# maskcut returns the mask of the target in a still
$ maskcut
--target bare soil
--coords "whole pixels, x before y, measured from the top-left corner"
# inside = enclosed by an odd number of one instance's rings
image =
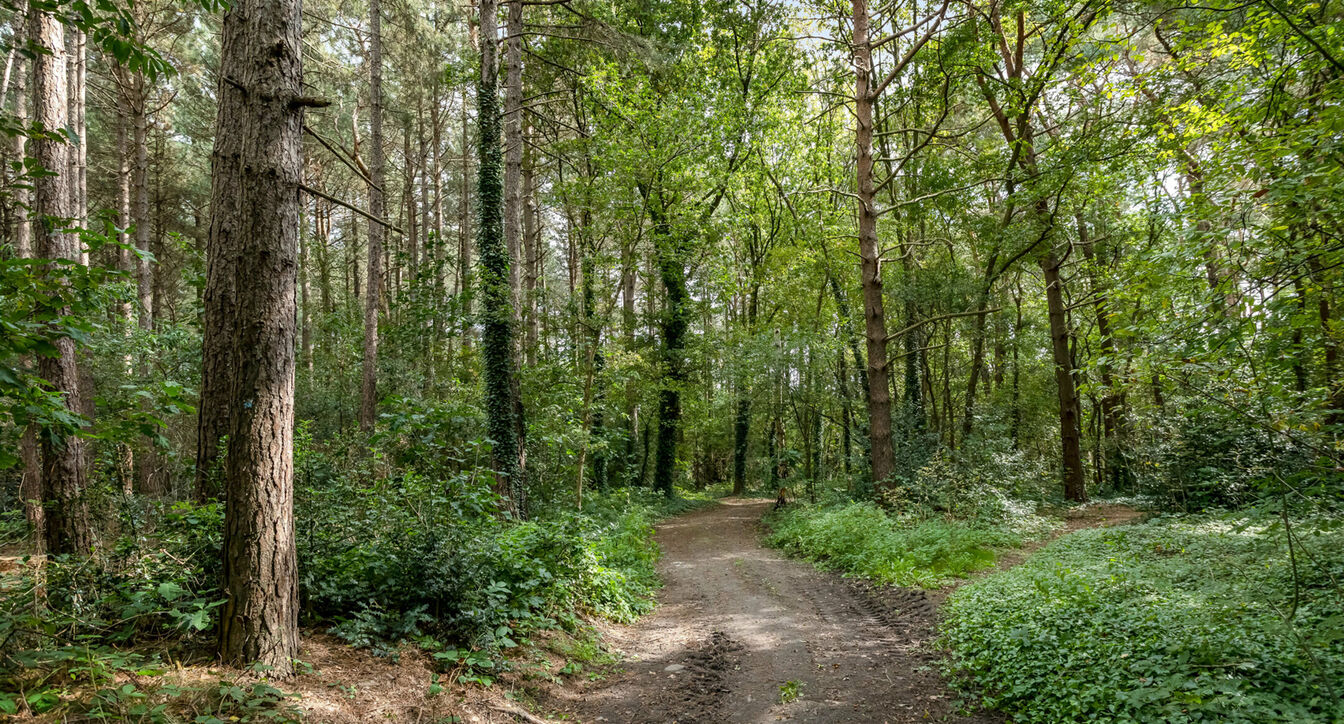
[[[760,545],[758,523],[771,501],[728,498],[720,504],[665,522],[656,537],[664,552],[660,570],[665,584],[657,610],[633,626],[608,630],[607,641],[627,657],[622,670],[603,681],[587,682],[551,692],[553,715],[583,721],[640,724],[734,722],[998,722],[994,714],[964,714],[936,669],[936,655],[928,644],[935,634],[939,602],[936,595],[913,589],[871,587],[788,559]]]

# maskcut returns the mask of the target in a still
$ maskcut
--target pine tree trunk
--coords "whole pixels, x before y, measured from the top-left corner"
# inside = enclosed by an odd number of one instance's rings
[[[377,385],[378,325],[382,296],[382,275],[384,228],[380,223],[369,222],[368,227],[367,295],[364,310],[364,331],[361,400],[359,422],[361,430],[368,434],[374,427],[377,415]],[[370,0],[370,52],[369,56],[370,78],[370,155],[369,214],[376,219],[383,219],[385,215],[384,189],[385,179],[382,122],[383,118],[382,77],[381,0]]]
[[[44,512],[42,505],[42,466],[37,437],[37,425],[29,422],[19,440],[19,455],[22,466],[19,492],[35,549],[39,552],[45,549]],[[32,239],[32,228],[28,218],[29,190],[25,185],[16,184],[14,188],[15,218],[14,244],[16,257],[30,260],[35,256]],[[28,71],[23,56],[15,59],[13,70],[15,91],[14,120],[19,127],[28,127]],[[27,153],[27,135],[20,133],[13,136],[14,159],[22,161]],[[27,32],[25,15],[15,15],[15,44]],[[25,366],[31,365],[33,360],[29,357],[24,360]]]
[[[880,244],[878,237],[873,171],[873,99],[871,88],[872,58],[869,43],[869,18],[866,0],[852,0],[855,80],[856,151],[856,185],[859,204],[858,223],[862,286],[864,299],[868,387],[869,437],[872,481],[880,485],[892,475],[895,466],[891,429],[891,408],[886,347],[886,334]]]
[[[225,601],[220,614],[219,641],[221,658],[229,665],[264,664],[275,679],[289,676],[298,653],[298,593],[293,518],[293,459],[295,315],[300,207],[297,193],[301,172],[302,85],[300,0],[236,0],[223,21],[215,144],[212,159],[212,210],[207,318],[229,322],[208,331],[229,338],[232,354],[227,386],[237,403],[229,415],[223,574]],[[227,298],[232,314],[221,317],[219,304]],[[222,289],[221,271],[230,275]]]
[[[81,437],[48,435],[41,441],[42,465],[42,499],[46,510],[45,531],[47,552],[55,554],[91,552],[93,537],[85,493],[86,487],[85,442]],[[76,235],[64,231],[69,219],[72,180],[69,171],[69,144],[40,136],[33,141],[35,161],[43,168],[56,172],[33,179],[33,239],[37,258],[80,261],[80,245]],[[30,40],[45,51],[34,55],[34,122],[47,129],[61,129],[68,125],[67,107],[65,29],[53,14],[33,9],[30,20]],[[38,369],[52,391],[62,397],[69,413],[79,414],[82,409],[75,341],[66,336],[55,341],[57,354],[40,358]],[[64,275],[59,266],[50,266],[46,273],[55,277],[58,284]]]

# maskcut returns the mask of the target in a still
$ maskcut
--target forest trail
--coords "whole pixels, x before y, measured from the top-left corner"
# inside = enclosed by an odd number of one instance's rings
[[[657,610],[634,625],[611,631],[607,641],[627,657],[620,673],[562,694],[566,699],[552,704],[584,722],[678,723],[705,722],[998,722],[992,715],[958,716],[955,701],[936,669],[936,657],[927,644],[934,637],[939,596],[921,591],[895,588],[877,589],[787,558],[759,544],[758,524],[771,501],[727,498],[720,504],[664,522],[656,535],[663,552],[660,571],[665,583]],[[783,693],[795,681],[797,699]]]

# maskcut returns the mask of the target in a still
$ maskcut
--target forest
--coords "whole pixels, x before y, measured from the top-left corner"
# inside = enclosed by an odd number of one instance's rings
[[[1324,0],[0,0],[0,662],[0,721],[255,722],[1339,722],[1344,714],[1344,3]]]

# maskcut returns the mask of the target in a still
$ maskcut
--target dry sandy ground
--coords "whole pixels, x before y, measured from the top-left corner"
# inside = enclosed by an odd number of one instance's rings
[[[770,501],[729,499],[718,505],[670,520],[659,527],[658,540],[664,552],[660,570],[665,582],[658,610],[635,625],[610,631],[607,641],[628,657],[622,672],[604,681],[554,692],[556,714],[587,722],[655,723],[772,722],[993,722],[999,719],[986,714],[963,715],[936,669],[936,657],[927,644],[935,633],[938,600],[933,595],[912,589],[875,589],[785,558],[759,544],[758,523]],[[780,689],[795,681],[800,697],[786,702]]]

